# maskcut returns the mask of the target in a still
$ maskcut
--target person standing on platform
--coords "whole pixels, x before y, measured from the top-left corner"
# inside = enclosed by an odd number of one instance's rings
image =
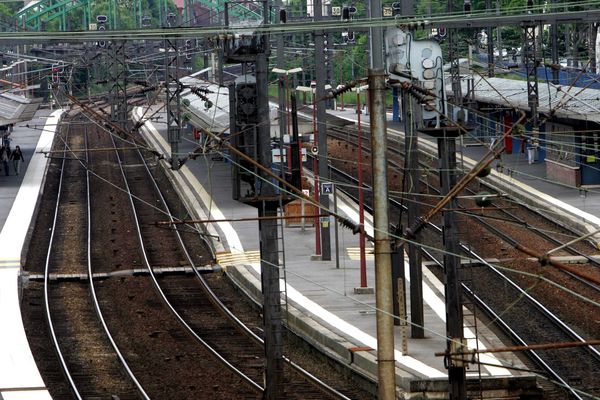
[[[5,172],[5,175],[8,176],[9,174],[9,164],[8,162],[10,158],[11,153],[9,148],[5,146],[3,146],[1,151],[0,154],[0,161],[2,161],[3,168]]]
[[[17,176],[20,172],[21,162],[21,161],[25,161],[21,150],[19,146],[16,146],[15,150],[11,153],[11,158],[13,162],[13,167]]]

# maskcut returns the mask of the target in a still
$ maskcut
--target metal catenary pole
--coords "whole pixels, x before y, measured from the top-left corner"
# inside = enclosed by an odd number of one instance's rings
[[[363,160],[362,155],[362,136],[361,115],[362,111],[361,109],[360,88],[357,91],[357,125],[358,131],[357,135],[358,159],[358,184],[359,206],[359,214],[360,234],[359,238],[360,254],[360,288],[367,288],[366,256],[365,245],[365,233],[364,204],[363,181],[363,169],[362,164]]]
[[[314,171],[316,176],[324,177],[328,177],[327,152],[327,146],[326,103],[323,101],[317,101],[317,121],[318,165],[318,171]],[[325,98],[326,69],[324,62],[324,34],[323,30],[314,32],[315,52],[315,65],[316,91],[315,95],[317,100]],[[326,261],[331,261],[331,246],[330,229],[329,222],[321,221],[317,229],[320,229],[321,245],[321,260]],[[315,20],[322,20],[322,0],[314,0],[314,6]],[[326,210],[329,209],[329,196],[319,196],[321,207]],[[315,193],[320,189],[315,186]]]
[[[374,210],[375,259],[377,320],[378,396],[380,400],[395,400],[395,377],[393,305],[392,285],[391,250],[389,231],[387,170],[387,155],[385,97],[385,73],[383,69],[369,69],[369,104],[371,112],[370,122],[372,151],[372,159]]]
[[[443,218],[444,224],[443,236],[444,248],[446,252],[443,257],[446,283],[445,287],[446,309],[447,317],[446,326],[448,341],[447,346],[450,353],[462,351],[464,341],[462,304],[461,303],[461,287],[459,281],[460,258],[456,254],[460,253],[457,225],[453,210],[458,209],[457,199],[453,198],[448,204],[448,208],[444,210]],[[442,195],[447,195],[456,183],[456,139],[452,137],[440,137],[438,141],[438,156],[441,162],[440,169],[440,179],[442,187]],[[465,366],[461,359],[448,360],[448,373],[450,388],[450,400],[466,400],[466,373]]]
[[[420,104],[414,104],[407,93],[403,91],[402,98],[405,126],[405,153],[408,157],[407,170],[408,178],[406,190],[409,193],[407,197],[407,215],[409,227],[419,217],[420,213],[419,203],[416,195],[419,190],[419,182],[420,178],[417,128],[417,124],[420,114]],[[424,338],[424,323],[421,251],[420,247],[414,243],[419,241],[420,235],[417,234],[412,242],[408,244],[410,280],[411,334],[412,338]]]

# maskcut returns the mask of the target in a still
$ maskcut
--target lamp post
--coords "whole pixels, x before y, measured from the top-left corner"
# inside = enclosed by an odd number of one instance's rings
[[[357,153],[358,161],[358,185],[359,207],[359,219],[360,233],[359,237],[360,255],[360,288],[367,288],[366,258],[365,245],[364,214],[363,180],[362,163],[362,139],[361,116],[361,102],[360,95],[361,91],[368,89],[368,84],[354,89],[357,95],[357,124],[358,134],[357,141],[358,155]]]
[[[289,116],[289,80],[288,75],[298,73],[303,71],[302,67],[298,67],[287,70],[279,68],[272,68],[272,72],[285,76],[285,112],[287,116],[287,133],[289,136],[291,129],[291,122]]]
[[[313,147],[318,149],[317,142],[316,112],[315,92],[316,92],[315,88],[303,86],[299,86],[295,88],[298,91],[311,93],[311,97],[313,113]],[[314,188],[314,195],[315,203],[319,204],[319,191],[318,168],[318,154],[313,154],[313,166]],[[321,244],[320,225],[319,218],[315,217],[315,256],[321,256]],[[321,213],[317,210],[317,214]]]

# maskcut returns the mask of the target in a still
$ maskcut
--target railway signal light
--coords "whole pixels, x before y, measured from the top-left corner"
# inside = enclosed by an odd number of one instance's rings
[[[346,22],[352,20],[352,16],[357,12],[357,8],[354,6],[345,6],[342,8],[341,15],[341,20]]]
[[[187,62],[191,61],[192,57],[192,48],[193,50],[192,42],[190,39],[186,39],[184,43],[184,53],[185,61]]]
[[[282,23],[286,23],[287,21],[287,11],[284,9],[280,9],[279,12],[279,22]]]
[[[236,84],[236,100],[237,116],[239,124],[253,124],[258,122],[258,117],[256,84],[251,83]]]
[[[105,31],[106,29],[106,25],[108,22],[108,17],[105,15],[98,15],[96,16],[97,26],[97,30],[100,31]],[[103,48],[106,46],[106,41],[102,40],[97,41],[97,46]]]
[[[348,31],[347,36],[347,42],[352,44],[355,43],[355,39],[354,32],[352,31]]]
[[[341,20],[342,19],[344,21],[349,21],[351,17],[350,14],[349,8],[347,7],[343,7],[342,12]]]
[[[174,13],[170,12],[169,12],[166,17],[167,27],[170,27],[175,25],[176,20],[176,16]]]

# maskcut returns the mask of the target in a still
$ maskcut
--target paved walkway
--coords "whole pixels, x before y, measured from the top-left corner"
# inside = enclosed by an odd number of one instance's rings
[[[51,149],[57,118],[49,116],[49,110],[39,110],[34,119],[29,122],[29,128],[19,123],[12,133],[12,148],[19,144],[24,153],[25,162],[21,170],[21,174],[17,176],[11,167],[9,176],[5,176],[3,171],[0,176],[0,318],[2,325],[0,332],[0,399],[9,400],[46,400],[50,398],[33,358],[25,333],[20,312],[19,285],[22,251],[26,244],[29,227],[33,219],[36,205],[45,176],[47,158],[37,152]]]

